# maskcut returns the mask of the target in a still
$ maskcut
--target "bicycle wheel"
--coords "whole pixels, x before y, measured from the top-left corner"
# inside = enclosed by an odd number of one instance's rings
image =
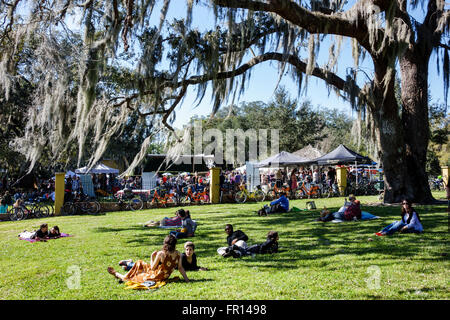
[[[96,201],[93,201],[89,202],[85,202],[82,208],[83,210],[84,211],[89,214],[95,214],[99,212],[100,210],[100,203],[99,203]]]
[[[24,219],[24,213],[22,208],[17,208],[17,209],[10,207],[12,208],[8,211],[9,219],[12,221],[19,221]]]
[[[73,203],[72,202],[68,202],[64,204],[61,209],[61,214],[64,215],[74,215],[76,211],[76,209]]]
[[[35,208],[36,212],[35,213],[36,217],[40,217],[44,218],[48,217],[50,213],[48,208],[46,207],[48,206],[38,205]]]
[[[235,201],[239,203],[244,203],[247,199],[247,198],[246,194],[242,191],[238,191],[235,195]]]
[[[99,211],[100,213],[102,208],[100,202],[96,201],[93,201],[94,204],[96,208],[96,210],[95,214],[99,213]]]
[[[139,210],[143,208],[143,201],[139,198],[135,197],[137,198],[134,198],[129,201],[129,205],[130,209],[134,211]]]
[[[262,190],[256,190],[254,193],[255,200],[258,202],[260,202],[264,201],[266,195],[265,194]]]
[[[49,213],[49,216],[54,216],[54,207],[51,205],[46,203],[42,203],[44,204],[41,204],[41,206],[45,207]]]
[[[276,194],[275,190],[272,189],[268,191],[267,194],[272,200],[276,198],[277,194]]]

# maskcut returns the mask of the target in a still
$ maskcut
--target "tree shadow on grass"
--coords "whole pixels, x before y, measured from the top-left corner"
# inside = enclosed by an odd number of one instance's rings
[[[406,293],[413,294],[417,294],[418,292],[422,292],[426,293],[431,292],[435,292],[439,294],[443,294],[442,298],[443,297],[446,295],[448,295],[448,288],[440,286],[433,288],[427,287],[423,287],[415,289],[409,289],[398,291],[399,294],[408,294]]]
[[[96,232],[102,233],[111,232],[118,233],[116,232],[131,231],[137,231],[135,230],[143,231],[146,229],[141,226],[129,226],[127,227],[118,227],[114,228],[108,227],[97,227],[93,230]]]
[[[180,239],[176,248],[181,252],[183,249],[182,244],[186,241],[192,241],[197,244],[196,251],[199,256],[215,256],[219,259],[224,259],[217,254],[217,248],[226,246],[226,235],[224,231],[225,224],[232,223],[236,230],[241,229],[249,236],[248,245],[259,243],[266,238],[267,231],[280,229],[280,248],[286,245],[286,252],[278,256],[259,258],[254,259],[246,257],[242,258],[247,266],[267,268],[292,268],[293,264],[301,260],[317,260],[322,259],[327,266],[326,259],[338,255],[352,255],[362,257],[357,259],[376,260],[378,256],[397,258],[406,257],[410,258],[420,254],[420,248],[430,242],[433,246],[438,243],[446,244],[446,232],[432,230],[448,223],[446,208],[439,207],[418,208],[426,232],[420,235],[412,234],[404,235],[397,234],[390,237],[377,238],[374,233],[380,230],[386,225],[400,218],[399,207],[371,207],[362,209],[382,218],[380,219],[354,222],[332,223],[314,222],[320,213],[319,209],[306,212],[291,212],[260,217],[255,212],[248,210],[250,206],[244,206],[246,211],[235,213],[238,208],[231,208],[229,214],[202,219],[199,214],[197,234],[192,238]],[[119,228],[98,227],[95,231],[103,232],[143,231],[133,235],[127,243],[135,246],[156,247],[162,246],[163,239],[173,229],[145,228],[138,226]],[[441,261],[447,257],[437,257],[438,259],[420,258],[434,262]],[[339,207],[330,207],[329,212],[336,212]],[[285,230],[288,224],[292,225],[295,230]],[[295,257],[290,256],[286,257],[289,252],[295,253]],[[269,261],[274,260],[273,264],[263,265]],[[371,243],[366,239],[373,237]],[[312,254],[308,253],[312,250],[316,251]],[[392,258],[392,263],[397,262]],[[193,218],[196,218],[193,211]]]

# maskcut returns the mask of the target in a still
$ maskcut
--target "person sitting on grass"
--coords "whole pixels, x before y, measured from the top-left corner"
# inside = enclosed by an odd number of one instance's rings
[[[169,233],[177,238],[177,239],[190,237],[194,236],[194,233],[196,229],[196,223],[191,219],[189,211],[184,212],[186,211],[182,210],[184,211],[179,211],[179,215],[181,216],[181,229],[173,231]]]
[[[270,207],[266,205],[264,206],[263,210],[261,210],[257,213],[260,215],[276,213],[285,213],[289,211],[289,200],[286,196],[286,192],[282,192],[277,200],[275,200],[270,203]]]
[[[185,252],[181,254],[181,259],[183,267],[185,271],[207,271],[208,269],[197,265],[197,259],[196,255],[194,251],[195,250],[195,246],[193,242],[189,241],[184,244]]]
[[[175,217],[170,218],[166,217],[159,221],[155,221],[151,220],[145,223],[144,226],[145,227],[165,226],[181,226],[182,219],[180,213],[181,212],[185,213],[184,209],[180,209],[176,211],[175,216]],[[186,212],[189,213],[188,209]]]
[[[268,231],[267,238],[265,242],[260,244],[256,244],[245,248],[234,245],[227,251],[224,257],[233,256],[234,258],[238,258],[242,256],[257,254],[270,254],[278,252],[278,243],[279,237],[278,232],[274,231]]]
[[[165,237],[162,249],[159,251],[154,251],[151,256],[151,260],[149,264],[141,260],[136,261],[125,275],[119,273],[112,267],[107,268],[108,273],[109,273],[121,281],[130,281],[138,283],[143,283],[147,281],[161,282],[167,280],[177,266],[179,271],[186,282],[190,282],[183,267],[180,254],[176,249],[177,239],[171,235]]]
[[[48,231],[48,224],[46,223],[42,224],[41,224],[39,229],[30,237],[30,239],[34,239],[38,241],[45,241],[49,238]]]
[[[398,231],[401,233],[419,233],[423,232],[423,227],[420,218],[418,214],[412,206],[410,201],[406,200],[402,200],[401,217],[401,221],[396,221],[392,223],[383,229],[379,232],[375,233],[378,237],[379,236],[391,235]]]
[[[350,202],[346,202],[343,207],[340,208],[338,212],[330,213],[324,216],[317,219],[316,221],[320,221],[327,222],[335,219],[339,220],[350,221],[354,220],[361,219],[362,213],[360,206],[360,201],[356,199],[356,197],[352,194],[348,196]]]

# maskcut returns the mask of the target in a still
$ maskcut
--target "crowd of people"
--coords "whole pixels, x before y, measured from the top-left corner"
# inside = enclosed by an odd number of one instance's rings
[[[119,265],[127,272],[123,274],[118,272],[112,267],[108,267],[107,271],[121,282],[155,284],[162,281],[167,281],[175,269],[179,271],[185,281],[190,282],[186,271],[207,271],[208,268],[200,266],[193,241],[186,241],[183,254],[176,250],[176,246],[179,239],[190,238],[194,237],[198,225],[191,217],[189,210],[178,209],[173,218],[166,217],[160,220],[145,222],[144,227],[177,227],[177,230],[170,231],[164,239],[162,249],[152,252],[149,264],[142,260],[134,261],[130,259],[119,261]],[[274,254],[279,252],[279,235],[277,231],[271,230],[267,232],[265,242],[248,245],[249,238],[245,232],[239,229],[235,230],[232,224],[225,224],[226,241],[226,246],[216,250],[224,258],[232,257],[239,258],[261,254]],[[376,233],[377,237],[391,235],[396,232],[405,233],[420,233],[424,230],[418,213],[409,200],[403,200],[400,221],[395,221]],[[284,176],[282,170],[276,171],[274,175],[268,174],[267,179],[276,183],[288,181],[292,184],[307,179],[315,180],[326,179],[332,182],[337,177],[333,167],[324,172],[293,169],[291,173]],[[317,221],[327,222],[336,219],[344,221],[357,221],[362,219],[361,203],[354,195],[350,195],[347,202],[336,212],[328,212],[320,217]],[[158,181],[159,185],[173,188],[177,186],[190,185],[200,186],[209,183],[209,177],[196,174],[193,175],[161,176]],[[106,176],[106,181],[102,175],[92,179],[100,188],[107,187],[122,187],[139,188],[140,177],[129,178],[121,180]],[[262,208],[257,214],[261,216],[264,215],[289,212],[289,200],[285,192],[281,192],[278,198]],[[47,224],[43,224],[33,233],[32,238],[41,241],[59,237],[61,234],[58,226],[49,229]],[[237,172],[222,172],[223,183],[244,184],[246,176]],[[77,177],[66,179],[66,187],[70,187],[72,191],[80,191],[81,185]],[[13,201],[23,196],[18,192],[12,195],[7,192],[2,201]],[[119,182],[116,186],[114,180]]]
[[[185,253],[181,253],[176,250],[177,239],[194,236],[193,232],[185,230],[183,235],[178,231],[172,231],[164,238],[162,250],[152,252],[150,263],[139,260],[134,263],[131,259],[119,261],[119,265],[125,270],[126,274],[119,273],[112,267],[108,267],[107,271],[121,282],[129,281],[133,283],[149,283],[153,285],[159,281],[166,281],[176,268],[187,283],[189,280],[186,271],[205,271],[209,269],[198,266],[198,258],[194,251],[195,246],[193,242],[189,241],[184,244]],[[258,254],[274,254],[279,252],[279,235],[277,231],[268,231],[265,242],[248,245],[249,238],[245,232],[239,229],[235,230],[232,224],[226,224],[225,229],[227,246],[218,248],[217,252],[223,257],[241,258],[247,256],[254,256]],[[401,220],[392,223],[375,234],[379,236],[390,235],[395,232],[408,233],[422,233],[423,229],[419,215],[408,200],[402,201]],[[352,194],[341,209],[334,213],[329,213],[317,220],[325,222],[334,219],[349,221],[361,219],[361,213],[360,202]],[[176,213],[176,218],[181,218],[180,225],[183,229],[187,229],[190,222],[185,223],[185,221],[192,221],[188,212],[180,208]],[[160,226],[165,224],[165,218],[157,223],[153,221],[153,226]]]
[[[261,170],[260,177],[261,186],[267,186],[266,191],[271,189],[276,185],[279,189],[287,185],[292,192],[301,186],[303,182],[308,183],[328,183],[330,186],[336,183],[336,170],[332,167],[312,170],[307,168],[300,167],[289,170],[278,169],[270,170]],[[33,188],[27,190],[20,188],[15,188],[6,175],[0,177],[0,197],[9,199],[8,194],[14,197],[7,204],[12,205],[19,197],[26,201],[54,201],[55,193],[55,182],[54,178],[46,179],[36,179]],[[210,179],[209,172],[205,173],[186,173],[172,174],[168,173],[158,174],[156,181],[156,187],[160,187],[181,195],[188,185],[191,187],[193,192],[201,191],[209,187]],[[91,174],[94,192],[96,197],[106,197],[115,195],[118,191],[126,189],[131,190],[143,188],[142,176],[136,176],[120,177],[116,174],[102,174]],[[239,190],[239,186],[247,183],[247,175],[245,171],[233,170],[222,170],[220,174],[220,187],[224,190],[226,189],[232,192]],[[86,194],[85,189],[79,175],[70,175],[65,178],[65,190],[66,194]],[[352,173],[349,172],[349,179],[355,179]]]
[[[208,268],[199,266],[193,241],[189,241],[185,242],[184,247],[185,251],[181,253],[175,249],[179,238],[180,239],[194,236],[196,225],[191,218],[188,210],[180,209],[175,212],[175,217],[171,218],[166,217],[158,221],[149,221],[143,225],[149,227],[177,226],[182,229],[172,231],[164,238],[162,248],[153,252],[150,257],[150,262],[148,263],[142,260],[133,261],[132,259],[121,260],[117,263],[127,272],[124,274],[118,272],[112,267],[108,267],[107,271],[121,282],[125,282],[129,285],[142,284],[147,287],[151,287],[161,282],[167,281],[175,269],[179,271],[185,281],[190,282],[188,277],[186,271],[208,271]],[[251,245],[247,245],[248,237],[243,231],[239,230],[234,231],[232,224],[226,224],[225,229],[227,247],[223,247],[218,249],[219,254],[226,258],[231,257],[238,258],[250,255],[277,253],[279,236],[277,231],[269,231],[265,242]]]

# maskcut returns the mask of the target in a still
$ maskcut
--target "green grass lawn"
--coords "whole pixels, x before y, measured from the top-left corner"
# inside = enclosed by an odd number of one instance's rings
[[[172,282],[154,292],[127,290],[105,271],[108,266],[113,266],[119,270],[118,261],[127,258],[148,260],[152,251],[159,249],[168,230],[156,228],[142,228],[142,222],[173,216],[175,208],[144,210],[137,212],[115,212],[97,216],[69,216],[0,223],[0,299],[212,299],[449,299],[449,218],[446,205],[417,206],[425,231],[424,235],[401,234],[378,238],[373,234],[393,221],[399,219],[400,207],[370,207],[363,204],[377,201],[377,197],[359,197],[365,210],[382,218],[370,221],[339,223],[314,222],[324,205],[335,212],[343,204],[343,198],[316,199],[317,210],[258,217],[256,212],[262,204],[231,204],[196,206],[188,207],[199,226],[194,241],[200,265],[211,269],[205,272],[187,272],[192,283]],[[276,230],[280,235],[280,253],[239,259],[223,258],[216,253],[217,248],[225,245],[226,235],[223,228],[227,222],[249,235],[249,244],[264,242],[267,231]],[[73,234],[74,237],[35,243],[19,240],[17,236],[22,230],[35,230],[42,222],[60,226],[62,232]],[[295,200],[290,205],[305,209],[307,200]],[[70,289],[78,273],[81,287]],[[186,239],[181,239],[177,248],[180,252]],[[434,195],[439,198],[445,197],[442,191]],[[171,277],[181,275],[176,270]]]

